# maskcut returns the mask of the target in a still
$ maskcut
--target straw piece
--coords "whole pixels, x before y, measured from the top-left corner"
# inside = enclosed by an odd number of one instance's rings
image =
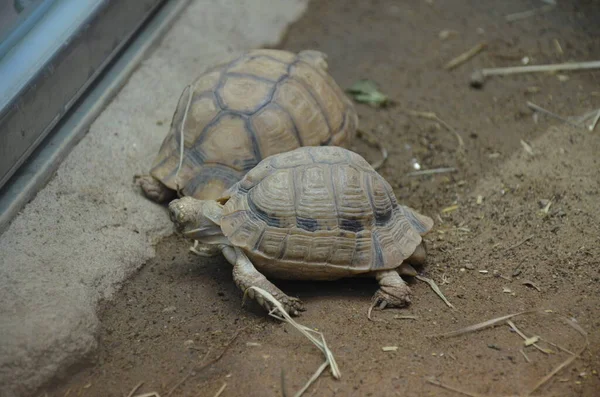
[[[431,279],[417,275],[415,278],[421,281],[428,283],[432,289],[444,302],[447,306],[454,309],[455,307],[448,301],[435,282]]]

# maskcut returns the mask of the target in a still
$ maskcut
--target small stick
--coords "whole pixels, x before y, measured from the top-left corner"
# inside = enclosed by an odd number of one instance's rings
[[[471,397],[481,397],[481,395],[480,394],[472,393],[467,391],[461,390],[452,386],[444,384],[436,380],[432,379],[427,379],[427,382],[447,390],[453,391],[457,393]]]
[[[599,109],[594,120],[591,125],[588,126],[589,131],[593,131],[595,128],[597,124],[600,119],[600,109]]]
[[[486,48],[487,44],[485,43],[480,43],[463,53],[454,58],[443,67],[447,70],[451,70],[457,67],[466,62],[478,54]]]
[[[555,3],[549,4],[538,8],[532,9],[525,11],[506,15],[505,17],[506,21],[511,22],[518,20],[527,18],[550,11],[554,8],[556,4]]]
[[[134,394],[144,383],[145,382],[141,381],[135,386],[134,387],[127,396],[128,397],[132,397]]]
[[[450,173],[458,171],[456,170],[458,169],[451,167],[447,167],[449,168],[440,168],[425,170],[416,171],[408,173],[407,175],[410,176],[417,176],[428,175],[444,173]]]
[[[177,187],[177,192],[180,196],[180,190],[178,181],[179,173],[181,169],[183,164],[184,150],[185,141],[184,132],[185,125],[192,100],[193,96],[193,85],[191,84],[186,87],[189,91],[187,104],[184,112],[182,122],[179,129],[180,135],[179,161],[175,176],[175,183]]]
[[[505,252],[514,249],[520,246],[526,242],[532,239],[535,235],[533,234],[529,236],[528,236],[524,239],[518,243],[508,247],[503,251]]]
[[[421,281],[428,283],[432,289],[444,302],[447,306],[454,309],[455,307],[448,301],[434,281],[431,279],[416,275],[415,278]]]
[[[408,115],[423,118],[430,120],[439,122],[441,124],[449,131],[453,133],[456,137],[460,147],[463,148],[464,146],[464,142],[462,138],[457,131],[433,112],[427,112],[417,111],[408,109],[404,111],[408,114]]]
[[[364,141],[371,146],[375,147],[379,150],[381,155],[381,159],[370,165],[376,170],[380,169],[386,161],[388,157],[388,153],[387,149],[374,134],[370,131],[362,130],[358,130],[357,133],[358,137]]]
[[[519,330],[516,326],[511,320],[507,320],[507,323],[511,329],[512,329],[520,336],[526,341],[531,338],[529,338]],[[555,353],[548,349],[545,349],[536,344],[537,343],[532,343],[533,346],[540,351],[546,354],[548,354]]]
[[[520,353],[522,354],[524,358],[527,363],[531,363],[531,361],[522,348],[521,350],[520,348]]]
[[[219,361],[228,350],[233,343],[237,338],[247,327],[244,327],[237,332],[230,340],[218,356],[211,360],[210,360],[204,364],[200,365],[200,367],[192,369],[191,371],[174,386],[171,389],[166,396],[167,397],[171,396],[172,393],[191,377],[194,372],[198,372],[207,367]],[[205,356],[202,361],[204,362],[210,351],[210,349]]]
[[[215,397],[219,397],[225,389],[227,387],[227,383],[224,383],[214,396]]]
[[[579,124],[575,123],[570,120],[551,112],[533,103],[528,101],[527,106],[537,111],[545,114],[562,121],[566,123],[575,127],[579,128],[581,127]]]
[[[501,76],[513,74],[526,73],[551,72],[573,70],[583,70],[600,68],[600,61],[591,61],[587,62],[566,63],[558,64],[536,65],[496,68],[490,68],[475,70],[471,76],[471,85],[475,87],[482,87],[486,77],[496,75]]]

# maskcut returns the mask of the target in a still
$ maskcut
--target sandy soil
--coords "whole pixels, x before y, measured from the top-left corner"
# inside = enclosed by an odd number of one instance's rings
[[[328,372],[306,392],[310,396],[448,396],[459,395],[426,382],[431,377],[445,384],[485,395],[515,395],[532,389],[538,381],[570,355],[542,341],[539,346],[556,352],[548,355],[527,346],[507,325],[451,338],[427,337],[507,314],[542,308],[566,316],[589,333],[589,348],[535,393],[544,396],[597,396],[600,389],[600,295],[600,219],[599,180],[600,126],[593,133],[540,115],[537,124],[525,101],[530,101],[565,116],[582,115],[600,104],[600,72],[558,75],[527,75],[490,79],[481,91],[467,86],[472,68],[515,65],[526,55],[533,64],[600,59],[600,9],[596,1],[562,1],[553,12],[507,24],[504,15],[539,6],[537,1],[360,1],[334,0],[312,3],[307,14],[291,28],[280,48],[296,51],[311,47],[329,53],[331,73],[346,88],[359,78],[375,79],[397,104],[383,110],[357,104],[362,128],[375,132],[390,149],[390,160],[380,172],[390,181],[400,201],[436,219],[436,226],[427,237],[429,259],[422,273],[435,280],[455,307],[452,311],[423,283],[412,280],[413,303],[408,309],[375,311],[373,322],[367,320],[366,311],[377,286],[374,280],[364,279],[333,282],[276,282],[285,291],[304,300],[307,310],[298,320],[323,332],[342,370],[342,380],[334,380]],[[226,384],[221,396],[282,396],[282,369],[288,396],[301,387],[323,361],[319,351],[289,326],[271,319],[253,302],[241,308],[241,295],[232,282],[231,267],[221,259],[203,260],[188,253],[189,243],[174,235],[157,245],[158,254],[110,302],[103,303],[99,351],[85,363],[40,392],[49,396],[126,396],[137,383],[144,382],[137,394],[155,391],[164,397],[182,380],[171,396],[213,396]],[[528,336],[537,335],[575,353],[586,343],[575,329],[553,314],[536,314],[514,318],[515,324]],[[486,51],[451,72],[442,68],[447,61],[480,42],[488,43]],[[459,132],[465,146],[461,149],[454,135],[435,122],[405,115],[405,109],[435,112]],[[424,168],[457,167],[458,173],[410,178],[413,158]],[[456,32],[443,41],[438,34],[445,29]],[[546,214],[541,210],[540,200],[551,200]],[[524,150],[521,140],[530,144],[533,155]],[[383,346],[398,346],[397,351],[383,352]],[[222,353],[229,346],[220,360],[201,368]]]

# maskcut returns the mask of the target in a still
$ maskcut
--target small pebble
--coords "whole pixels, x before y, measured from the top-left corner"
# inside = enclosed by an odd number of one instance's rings
[[[488,272],[488,270],[479,270],[479,273],[483,274],[487,274]]]
[[[474,268],[475,268],[473,264],[467,263],[464,266],[465,268],[470,270],[474,270]]]
[[[192,347],[190,346],[194,345],[194,341],[190,339],[190,340],[183,341],[185,342],[183,343],[185,347]]]
[[[176,311],[177,310],[175,306],[170,306],[165,308],[161,311],[164,313],[172,313]]]

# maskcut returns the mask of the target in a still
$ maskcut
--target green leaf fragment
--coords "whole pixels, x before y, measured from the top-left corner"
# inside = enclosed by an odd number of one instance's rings
[[[358,81],[351,86],[347,91],[354,99],[356,101],[360,103],[366,103],[373,106],[379,107],[383,107],[389,103],[389,99],[386,95],[379,91],[378,87],[376,83],[372,81],[367,79],[363,79]]]

